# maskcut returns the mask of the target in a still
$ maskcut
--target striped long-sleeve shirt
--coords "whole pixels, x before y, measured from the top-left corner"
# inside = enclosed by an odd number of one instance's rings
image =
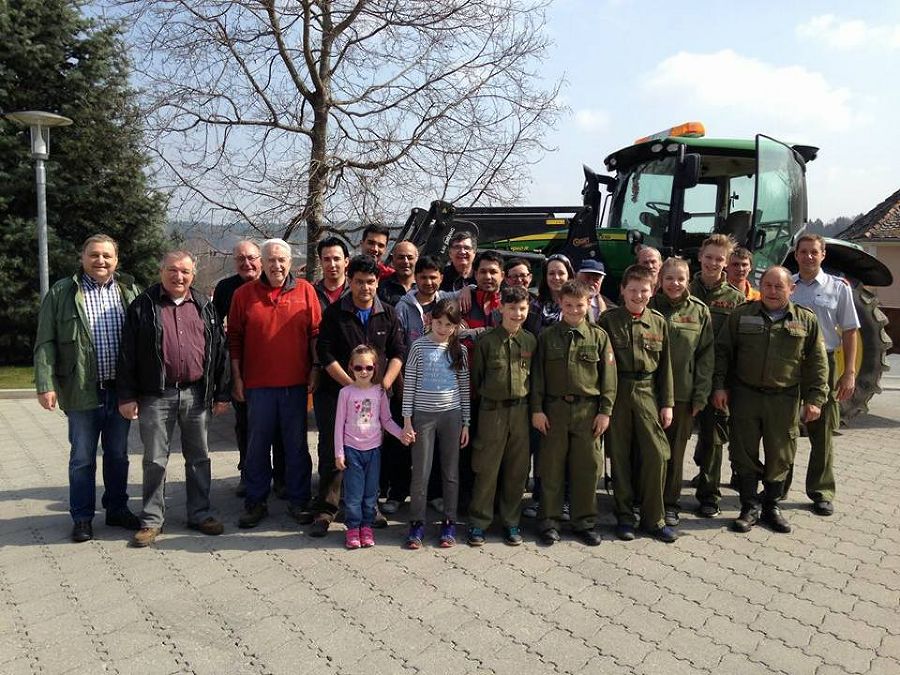
[[[447,345],[434,342],[427,334],[413,342],[407,357],[404,374],[404,386],[402,412],[404,417],[411,417],[414,411],[431,412],[442,412],[460,409],[462,413],[462,424],[467,427],[470,422],[470,393],[468,363],[464,361],[463,368],[457,371],[451,367]]]

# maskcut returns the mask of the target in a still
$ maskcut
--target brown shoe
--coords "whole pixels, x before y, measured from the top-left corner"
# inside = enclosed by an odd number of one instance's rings
[[[131,541],[131,546],[139,548],[146,547],[153,543],[161,532],[161,528],[157,527],[143,527],[135,533]]]
[[[198,524],[196,523],[188,523],[188,528],[199,531],[204,534],[212,536],[221,535],[224,531],[224,524],[213,517],[208,517]]]

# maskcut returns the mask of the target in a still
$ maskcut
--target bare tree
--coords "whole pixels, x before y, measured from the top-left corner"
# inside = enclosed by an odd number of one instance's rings
[[[549,47],[544,31],[546,0],[263,0],[108,0],[111,17],[125,20],[145,101],[151,142],[170,185],[268,236],[276,226],[289,239],[305,224],[308,254],[325,231],[345,231],[347,223],[394,217],[424,199],[439,198],[467,204],[510,200],[527,181],[527,166],[547,150],[541,140],[556,118],[558,82],[543,83],[536,70]],[[312,275],[316,256],[308,255]]]

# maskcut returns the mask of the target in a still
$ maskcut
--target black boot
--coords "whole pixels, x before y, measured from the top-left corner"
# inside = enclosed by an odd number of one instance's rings
[[[782,499],[785,492],[784,482],[772,482],[764,484],[764,498],[762,514],[761,518],[773,531],[781,533],[788,533],[792,530],[790,524],[782,514],[779,506],[778,501]]]
[[[757,494],[758,481],[755,475],[751,475],[739,474],[738,479],[741,502],[741,512],[738,518],[732,522],[732,530],[744,533],[749,532],[759,519],[759,498]]]

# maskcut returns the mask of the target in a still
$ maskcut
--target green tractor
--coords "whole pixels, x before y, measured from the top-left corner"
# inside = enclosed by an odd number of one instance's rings
[[[453,232],[467,229],[477,236],[480,248],[490,248],[538,260],[551,253],[564,252],[576,265],[585,258],[602,259],[608,271],[603,293],[615,299],[623,270],[634,261],[637,244],[653,245],[666,256],[678,255],[695,262],[701,242],[712,232],[726,233],[753,252],[756,276],[771,264],[782,264],[796,271],[792,250],[794,239],[807,223],[806,165],[817,157],[817,147],[787,144],[761,134],[752,139],[706,139],[701,123],[687,123],[641,139],[605,157],[606,168],[615,175],[601,175],[586,167],[581,206],[513,207],[455,207],[444,202],[434,202],[429,210],[413,209],[402,234],[429,254],[444,254]],[[891,270],[853,243],[828,238],[826,270],[844,277],[851,286],[862,326],[855,396],[841,405],[845,419],[866,411],[868,401],[877,393],[891,343],[884,329],[887,321],[869,287],[891,285]]]

